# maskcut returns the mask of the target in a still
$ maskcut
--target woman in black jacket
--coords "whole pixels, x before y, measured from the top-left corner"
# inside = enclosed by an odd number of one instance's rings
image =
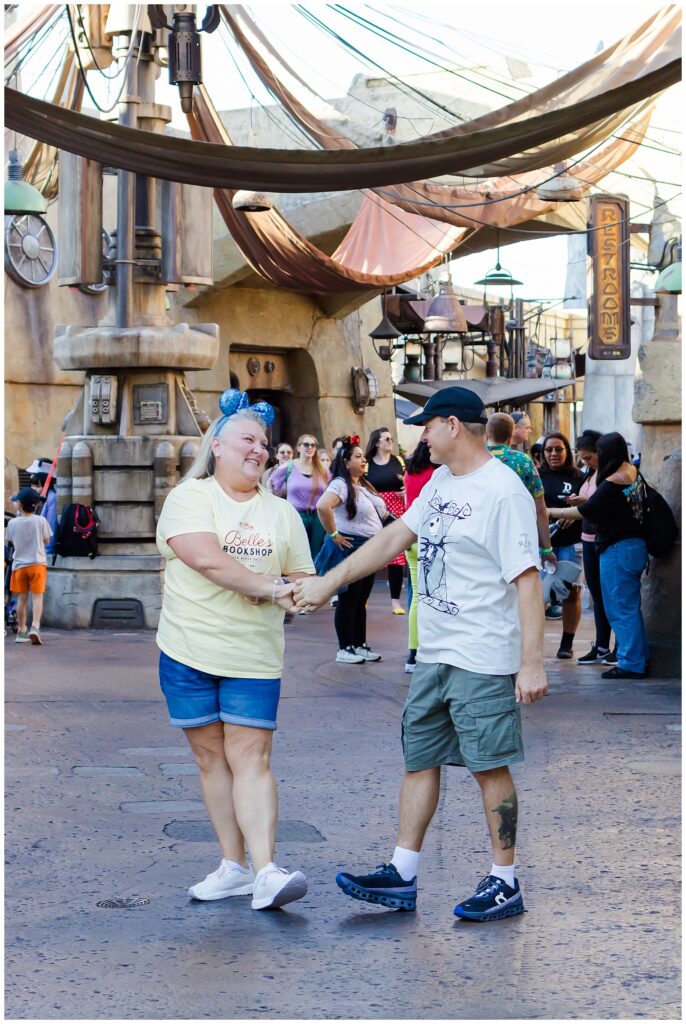
[[[551,510],[553,517],[563,519],[586,519],[596,525],[596,546],[600,560],[600,577],[605,610],[617,640],[617,665],[603,674],[604,679],[638,679],[645,678],[649,652],[646,633],[641,611],[641,577],[648,560],[644,531],[645,485],[637,469],[630,461],[626,442],[620,433],[613,432],[601,436],[597,443],[598,462],[597,489],[588,501],[576,508],[559,508]]]
[[[583,478],[575,463],[569,442],[565,435],[559,432],[551,432],[544,437],[541,466],[539,472],[544,489],[544,499],[549,511],[563,505],[567,498],[577,494]],[[570,595],[562,603],[562,636],[557,658],[570,660],[573,656],[573,641],[581,616],[581,588],[573,584]],[[575,548],[581,541],[581,523],[562,522],[551,531],[551,543],[558,562],[567,561],[581,567],[581,555]]]

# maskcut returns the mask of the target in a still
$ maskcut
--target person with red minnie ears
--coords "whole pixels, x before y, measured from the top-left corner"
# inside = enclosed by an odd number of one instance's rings
[[[366,478],[367,461],[361,448],[359,435],[345,436],[331,467],[332,480],[317,504],[317,511],[327,536],[315,563],[318,575],[322,575],[341,562],[380,531],[389,513],[385,503]],[[373,651],[367,642],[366,631],[366,605],[374,583],[375,571],[339,589],[334,619],[339,648],[335,660],[340,663],[357,664],[381,660],[381,655]]]

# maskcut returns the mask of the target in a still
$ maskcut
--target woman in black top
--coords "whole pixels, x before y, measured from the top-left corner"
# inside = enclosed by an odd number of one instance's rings
[[[577,508],[554,509],[553,516],[568,519],[583,518],[596,524],[596,546],[600,559],[600,576],[605,610],[617,638],[617,666],[602,674],[605,679],[645,678],[649,650],[641,609],[640,581],[648,560],[643,521],[645,493],[643,481],[636,467],[631,464],[625,439],[617,432],[601,435],[597,445],[598,460],[597,489],[589,500]]]
[[[398,519],[404,512],[404,464],[392,451],[394,443],[390,431],[386,428],[379,428],[371,432],[365,453],[367,464],[367,479],[385,501],[388,511]],[[387,565],[388,580],[393,614],[401,615],[406,613],[400,604],[400,598],[406,561],[405,554],[401,554]]]
[[[544,437],[541,466],[539,472],[544,489],[544,501],[549,510],[561,506],[567,498],[577,493],[582,482],[582,476],[575,464],[570,444],[565,435],[559,432],[551,432]],[[562,603],[562,636],[557,658],[570,660],[573,656],[573,641],[581,616],[581,588],[573,584],[570,595]],[[581,542],[581,523],[566,522],[551,530],[551,541],[557,561],[568,561],[581,566],[581,557],[574,546]]]
[[[595,544],[596,525],[587,520],[583,520],[581,537],[584,575],[586,584],[592,597],[595,628],[595,639],[590,651],[576,660],[581,664],[590,664],[595,663],[616,664],[616,651],[610,652],[611,627],[604,608],[600,578],[600,566],[599,557]],[[600,432],[589,429],[584,431],[576,440],[576,454],[587,470],[578,495],[567,498],[566,504],[577,507],[588,501],[596,491],[598,466],[597,443],[601,436]]]

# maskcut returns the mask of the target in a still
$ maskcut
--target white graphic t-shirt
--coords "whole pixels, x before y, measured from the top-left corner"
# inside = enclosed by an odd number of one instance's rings
[[[254,606],[240,595],[217,585],[189,567],[176,556],[168,544],[169,538],[190,533],[215,533],[222,549],[252,571],[276,576],[299,572],[314,574],[307,536],[299,514],[288,502],[260,488],[259,493],[248,502],[236,502],[225,493],[212,476],[206,479],[185,481],[172,490],[165,501],[157,528],[157,546],[166,560],[163,601],[156,643],[169,657],[199,670],[223,677],[276,678],[281,675],[284,649],[283,610],[269,602]]]
[[[438,468],[402,519],[418,537],[418,619],[419,645],[417,661],[447,664],[481,673],[498,675],[516,673],[520,666],[520,633],[515,580],[524,570],[539,566],[538,543],[534,501],[517,475],[494,457],[474,472],[454,477],[446,466]]]

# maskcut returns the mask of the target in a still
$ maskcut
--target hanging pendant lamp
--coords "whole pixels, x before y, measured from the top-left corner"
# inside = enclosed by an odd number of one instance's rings
[[[511,290],[513,286],[523,285],[523,282],[513,277],[511,272],[502,267],[500,263],[499,246],[499,231],[496,235],[497,243],[497,259],[496,266],[485,275],[485,277],[474,282],[477,285],[483,285],[485,292],[488,287],[509,287]]]
[[[538,199],[548,202],[578,202],[584,197],[584,184],[566,171],[563,163],[554,164],[555,177],[535,188],[535,194]]]
[[[245,213],[250,212],[266,212],[273,208],[273,203],[268,193],[249,190],[238,190],[234,195],[232,199],[232,206],[234,210]]]
[[[384,292],[382,299],[382,319],[375,329],[369,334],[376,352],[379,357],[385,362],[390,360],[396,347],[396,342],[403,337],[402,333],[391,323],[387,315],[386,308],[386,296]],[[380,343],[377,348],[377,342],[382,342]]]
[[[439,293],[431,302],[424,320],[423,333],[467,333],[469,329],[463,307],[454,292],[450,277],[439,280]]]
[[[16,149],[12,149],[9,154],[4,196],[5,205],[4,209],[5,215],[12,216],[31,214],[42,215],[47,212],[48,205],[47,201],[40,191],[28,182],[23,180],[23,167]]]

